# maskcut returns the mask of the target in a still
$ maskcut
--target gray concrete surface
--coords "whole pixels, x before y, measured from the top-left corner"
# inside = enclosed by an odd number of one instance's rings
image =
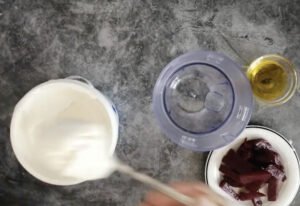
[[[111,99],[116,105],[120,114],[120,138],[117,149],[119,157],[139,170],[166,182],[180,180],[202,180],[206,155],[189,151],[176,146],[163,135],[156,124],[151,107],[151,96],[153,87],[161,70],[170,60],[183,53],[196,49],[221,51],[242,64],[246,64],[262,54],[277,53],[289,57],[300,69],[300,0],[255,0],[251,1],[237,0],[171,0],[167,1],[155,0],[84,0],[80,1],[60,0],[0,0],[0,205],[7,206],[51,206],[91,206],[95,205],[112,206],[136,206],[148,188],[116,172],[110,179],[84,183],[70,187],[58,187],[45,184],[32,177],[19,165],[12,151],[9,139],[9,127],[11,115],[15,104],[32,87],[47,80],[61,78],[71,75],[81,75],[92,81],[94,85]],[[299,90],[290,102],[280,107],[256,110],[252,118],[252,123],[271,127],[294,141],[295,148],[300,152],[300,95]],[[298,195],[292,206],[300,206],[300,196]]]

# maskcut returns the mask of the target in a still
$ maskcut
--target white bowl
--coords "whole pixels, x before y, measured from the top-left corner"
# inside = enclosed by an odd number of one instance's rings
[[[287,206],[291,204],[297,193],[300,184],[299,171],[300,167],[299,160],[298,156],[293,146],[292,147],[292,142],[288,140],[280,134],[271,129],[265,127],[259,126],[248,126],[235,141],[228,145],[224,147],[214,151],[210,152],[209,156],[208,156],[205,168],[205,180],[208,185],[216,192],[221,195],[237,202],[242,206],[252,206],[251,201],[236,201],[229,195],[220,188],[219,185],[221,178],[221,174],[219,170],[222,160],[225,154],[231,149],[237,149],[241,145],[245,138],[249,139],[253,139],[262,138],[270,142],[273,147],[279,154],[286,173],[287,179],[280,187],[279,190],[277,200],[273,202],[269,202],[266,197],[262,198],[263,202],[263,206]]]
[[[26,118],[24,118],[23,111],[26,110],[29,114],[28,118],[30,118],[30,113],[33,112],[31,108],[35,107],[34,99],[38,103],[43,97],[43,88],[55,85],[57,87],[65,85],[83,93],[98,101],[102,106],[106,112],[109,118],[111,127],[111,137],[109,150],[112,155],[115,150],[118,138],[118,128],[119,124],[118,119],[118,115],[114,106],[101,92],[94,88],[90,82],[81,77],[75,76],[65,79],[51,80],[36,86],[27,93],[18,103],[15,107],[12,117],[10,134],[12,147],[17,159],[20,163],[31,175],[44,182],[56,185],[73,185],[85,181],[74,178],[68,178],[57,174],[48,168],[49,163],[46,159],[42,165],[40,160],[38,163],[33,157],[36,156],[35,149],[31,147],[31,137],[20,129],[20,124],[26,124]],[[51,112],[51,105],[45,105]],[[43,118],[43,114],[41,114],[41,119]]]

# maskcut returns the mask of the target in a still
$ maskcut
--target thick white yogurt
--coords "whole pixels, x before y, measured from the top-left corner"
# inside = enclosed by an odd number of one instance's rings
[[[14,151],[21,164],[32,174],[38,178],[49,183],[56,184],[73,184],[87,180],[108,176],[114,170],[114,165],[109,161],[112,156],[115,146],[117,137],[117,120],[111,106],[107,100],[96,90],[76,81],[67,80],[55,81],[46,83],[39,86],[30,91],[17,105],[13,117],[11,127],[11,138]]]

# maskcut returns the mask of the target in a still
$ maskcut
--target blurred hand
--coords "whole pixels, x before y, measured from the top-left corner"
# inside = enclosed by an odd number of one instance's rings
[[[172,184],[171,187],[172,187],[178,191],[188,196],[193,197],[199,200],[199,204],[196,206],[218,206],[221,204],[218,204],[214,203],[208,200],[211,199],[210,193],[211,195],[211,191],[205,184],[201,183],[175,183],[177,184]],[[142,202],[140,206],[183,206],[182,204],[158,192],[151,192],[146,195],[146,196],[143,203]]]

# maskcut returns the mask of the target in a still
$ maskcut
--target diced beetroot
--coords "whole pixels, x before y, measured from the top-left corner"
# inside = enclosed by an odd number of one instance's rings
[[[265,165],[272,164],[281,165],[281,164],[278,153],[275,152],[270,150],[260,150],[259,152],[255,153],[255,155],[254,160],[259,164]]]
[[[232,169],[227,166],[223,164],[222,164],[219,169],[219,171],[221,171],[224,175],[225,176],[237,182],[241,182],[239,180],[238,174],[232,170]]]
[[[265,149],[272,150],[272,148],[271,144],[267,141],[263,139],[259,138],[258,139],[248,140],[247,142],[247,137],[244,142],[240,147],[240,148],[242,147],[246,148],[250,150],[254,149],[255,150]]]
[[[283,171],[280,169],[275,165],[269,164],[271,165],[268,165],[265,169],[265,171],[269,172],[272,176],[279,180],[285,181],[286,177]]]
[[[246,189],[251,192],[255,192],[259,190],[265,182],[257,181],[258,182],[253,182],[246,185],[245,186]]]
[[[240,150],[252,150],[252,146],[251,145],[249,146],[247,139],[246,137],[244,140],[244,141],[240,146],[237,151],[238,153],[239,151]]]
[[[231,196],[237,200],[239,200],[239,196],[238,195],[228,183],[223,180],[222,180],[219,186],[227,193]]]
[[[260,181],[261,182],[266,182],[270,179],[271,175],[270,173],[263,170],[258,170],[260,171],[256,171],[239,175],[239,179],[242,184],[244,185],[249,184],[251,183]]]
[[[252,142],[254,146],[253,149],[255,150],[259,150],[263,149],[268,150],[273,150],[273,149],[270,143],[267,141],[263,139],[254,139],[256,140],[251,140],[248,142]]]
[[[243,148],[241,147],[246,147],[247,143],[248,142],[247,137],[243,140],[245,141],[241,144],[243,145],[239,145],[241,146],[237,149]]]
[[[243,186],[240,182],[236,181],[235,180],[230,178],[231,177],[225,176],[224,176],[223,180],[229,184],[230,186],[235,187],[243,187]]]
[[[247,137],[244,142],[239,148],[237,151],[237,153],[242,159],[247,160],[251,159],[253,154],[252,149],[252,145],[249,145],[247,142]]]
[[[284,181],[286,177],[284,172],[284,168],[280,160],[279,154],[275,151],[273,149],[270,143],[265,140],[261,139],[250,140],[249,142],[246,138],[239,148],[235,151],[231,149],[222,159],[222,164],[219,169],[223,174],[223,178],[220,184],[221,188],[237,200],[251,200],[254,206],[262,206],[262,201],[260,197],[266,196],[258,191],[263,185],[268,184],[268,201],[276,201],[278,190],[278,181]],[[241,188],[238,195],[232,188],[237,187]]]
[[[235,171],[239,173],[243,173],[250,172],[256,170],[256,167],[250,163],[242,159],[235,151],[231,149],[224,157],[222,161],[223,161],[224,165],[225,164]]]
[[[257,192],[247,192],[249,193],[244,192],[240,192],[239,195],[239,199],[243,201],[247,200],[251,200],[257,198],[265,196],[264,194]]]
[[[277,191],[278,183],[276,178],[275,177],[271,177],[269,181],[268,182],[268,200],[271,201],[276,201],[277,197]]]
[[[240,150],[238,154],[239,154],[241,158],[245,160],[249,160],[252,159],[253,155],[252,151],[246,150]]]
[[[259,198],[254,198],[256,199],[252,199],[253,206],[262,206],[263,204],[262,205],[262,200]]]

